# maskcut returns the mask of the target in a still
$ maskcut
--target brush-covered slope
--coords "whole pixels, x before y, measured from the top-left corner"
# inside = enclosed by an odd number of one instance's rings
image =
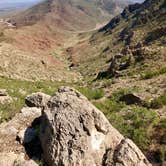
[[[39,21],[43,21],[42,22],[47,24],[48,25],[54,25],[61,28],[69,30],[83,30],[93,28],[95,27],[97,23],[102,23],[108,20],[110,17],[115,15],[121,11],[124,6],[128,4],[127,0],[126,1],[102,0],[91,0],[93,1],[85,0],[45,0],[45,1],[31,8],[20,14],[13,17],[13,20],[18,26],[23,25],[29,25],[34,24]]]
[[[23,54],[34,58],[33,60],[34,66],[38,66],[38,60],[39,62],[39,70],[41,75],[50,75],[49,78],[53,77],[61,80],[63,73],[71,73],[68,70],[68,65],[67,58],[61,54],[63,45],[70,44],[74,42],[73,38],[76,34],[75,32],[88,30],[94,28],[100,24],[106,21],[115,14],[116,14],[124,7],[127,2],[120,1],[106,0],[103,1],[99,0],[91,0],[93,1],[85,0],[46,0],[22,12],[12,16],[10,21],[16,25],[16,28],[7,27],[3,29],[1,24],[9,24],[7,23],[0,23],[0,41],[3,47],[6,42],[9,48],[10,46],[13,51],[13,45],[15,50],[21,50]],[[28,64],[32,62],[27,58],[27,63],[22,59],[18,56],[16,52],[12,53],[8,52],[11,57],[10,59],[5,57],[7,63],[11,63],[12,57],[15,57],[15,60],[19,62],[21,70],[24,67],[25,72],[29,70],[31,74],[25,75],[24,72],[19,72],[13,68],[12,71],[9,64],[5,68],[3,65],[0,74],[6,76],[12,75],[11,72],[18,78],[28,79],[34,77],[38,80],[38,79],[43,78],[37,74],[33,74],[33,67],[30,68],[26,65],[24,63]],[[48,67],[47,73],[44,69],[42,63],[40,63],[43,58]],[[56,70],[58,74],[57,78],[54,73]],[[51,72],[53,68],[54,72]],[[68,75],[71,79],[70,74]],[[50,66],[51,70],[49,68]]]
[[[159,68],[164,65],[165,60],[166,40],[166,16],[166,0],[147,0],[141,4],[132,4],[125,8],[123,12],[119,15],[115,17],[105,26],[91,36],[89,42],[86,41],[78,44],[78,46],[72,49],[73,53],[71,59],[76,63],[80,63],[80,66],[87,65],[89,69],[82,67],[80,69],[86,76],[88,71],[90,71],[89,74],[96,73],[100,71],[105,70],[109,67],[110,63],[110,59],[117,54],[123,54],[123,59],[128,59],[127,56],[131,53],[134,60],[134,64],[125,68],[130,70],[133,69],[133,65],[137,67],[141,64],[147,66],[142,70],[153,68]],[[83,53],[80,49],[85,48]],[[125,74],[128,70],[124,70]],[[84,58],[81,57],[84,56]]]

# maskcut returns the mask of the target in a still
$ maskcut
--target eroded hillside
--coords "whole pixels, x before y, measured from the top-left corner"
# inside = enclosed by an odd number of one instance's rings
[[[24,103],[24,97],[30,93],[40,91],[49,94],[54,94],[57,88],[62,85],[68,85],[73,86],[81,92],[98,108],[103,112],[112,125],[116,128],[126,137],[130,138],[143,152],[151,163],[155,166],[163,166],[166,162],[166,148],[165,144],[166,140],[166,67],[166,38],[165,34],[166,26],[166,4],[165,0],[147,0],[142,4],[132,4],[125,8],[122,13],[113,18],[107,25],[99,29],[95,28],[96,22],[101,23],[99,20],[103,20],[103,16],[107,21],[107,16],[112,17],[113,13],[119,11],[119,7],[116,6],[122,1],[113,1],[105,0],[103,4],[100,4],[101,1],[96,1],[89,3],[89,1],[58,1],[60,2],[49,0],[32,8],[16,18],[15,22],[17,23],[15,28],[2,28],[2,32],[0,35],[1,44],[0,49],[0,57],[2,57],[0,64],[0,70],[1,74],[0,81],[0,87],[7,90],[8,95],[2,97],[5,103],[1,104],[0,121],[9,121],[15,113],[19,111]],[[99,17],[94,13],[99,11],[101,12]],[[90,31],[86,30],[92,27],[92,23],[94,29]],[[31,80],[40,80],[40,82],[33,81]],[[110,2],[115,4],[109,6]],[[94,7],[95,3],[99,8]],[[84,26],[86,21],[87,26]],[[21,81],[23,79],[28,81]]]

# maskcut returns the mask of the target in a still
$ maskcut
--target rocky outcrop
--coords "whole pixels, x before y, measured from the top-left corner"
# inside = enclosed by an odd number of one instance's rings
[[[13,119],[8,122],[3,122],[5,123],[0,124],[0,166],[37,166],[37,165],[33,160],[29,159],[28,160],[28,155],[25,148],[24,148],[23,144],[29,142],[34,138],[36,133],[32,132],[31,133],[29,128],[35,119],[40,117],[41,115],[41,110],[42,109],[33,107],[34,108],[24,107],[21,111],[20,113],[16,114],[16,115]]]
[[[128,139],[126,139],[114,128],[111,125],[102,113],[95,107],[81,94],[75,90],[71,88],[67,87],[62,87],[49,101],[46,106],[42,113],[41,121],[40,134],[40,138],[43,149],[43,154],[45,162],[49,165],[52,166],[62,165],[66,166],[77,165],[81,166],[82,165],[87,166],[91,165],[102,166],[100,165],[109,166],[149,166],[150,164],[142,153],[132,141]]]
[[[46,165],[51,166],[91,166],[149,166],[151,165],[140,150],[138,148],[131,140],[125,138],[108,122],[103,113],[90,103],[87,98],[74,89],[67,87],[61,87],[56,94],[51,97],[47,95],[39,93],[33,94],[26,98],[30,107],[24,107],[11,121],[0,124],[0,166],[35,166],[38,164],[33,160],[41,160],[42,155]]]
[[[25,103],[28,105],[26,106],[33,107],[44,107],[47,103],[49,100],[51,96],[45,94],[40,92],[36,93],[34,93],[30,95],[25,98]]]
[[[145,166],[149,165],[148,161],[145,158],[145,157],[139,149],[131,140],[127,139],[123,139],[120,144],[116,147],[113,158],[112,166]],[[107,165],[109,165],[108,163]]]

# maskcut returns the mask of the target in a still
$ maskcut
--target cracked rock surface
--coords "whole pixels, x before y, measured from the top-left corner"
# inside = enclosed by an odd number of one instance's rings
[[[134,143],[130,140],[123,137],[108,121],[104,115],[94,106],[81,94],[75,90],[71,88],[67,87],[61,87],[57,93],[52,97],[50,99],[45,107],[42,112],[40,131],[40,138],[43,150],[44,159],[47,164],[51,166],[61,166],[59,165],[68,166],[110,166],[149,166],[151,165],[147,160],[143,154]]]

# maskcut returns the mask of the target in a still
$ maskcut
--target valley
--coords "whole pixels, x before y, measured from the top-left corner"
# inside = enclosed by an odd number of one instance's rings
[[[14,116],[18,116],[22,107],[26,106],[25,101],[26,96],[34,93],[41,92],[55,97],[55,101],[51,100],[52,105],[41,107],[49,110],[60,109],[59,101],[63,103],[62,108],[66,109],[64,100],[69,101],[69,104],[74,110],[78,103],[73,104],[65,95],[72,97],[74,92],[79,99],[79,94],[74,90],[62,88],[64,90],[58,90],[61,86],[73,87],[86,97],[94,106],[102,112],[114,128],[115,127],[123,136],[132,140],[143,153],[153,166],[165,166],[166,162],[166,54],[165,56],[166,48],[166,4],[165,0],[146,0],[140,4],[136,3],[129,4],[129,1],[97,0],[91,1],[81,0],[47,0],[21,12],[11,14],[8,21],[15,27],[10,27],[3,23],[0,23],[0,91],[5,89],[10,100],[6,100],[0,95],[0,135],[4,136],[1,130],[8,122],[11,123]],[[33,159],[40,165],[46,164],[41,156],[35,159],[30,154],[29,160]],[[24,148],[15,144],[12,148]],[[103,129],[97,128],[95,123],[96,130],[103,132]],[[83,128],[88,136],[88,129]],[[50,156],[46,155],[46,162]],[[54,162],[54,159],[50,159],[49,162]],[[85,109],[89,109],[85,104]],[[139,163],[138,166],[144,166]],[[108,162],[106,165],[111,166]]]

